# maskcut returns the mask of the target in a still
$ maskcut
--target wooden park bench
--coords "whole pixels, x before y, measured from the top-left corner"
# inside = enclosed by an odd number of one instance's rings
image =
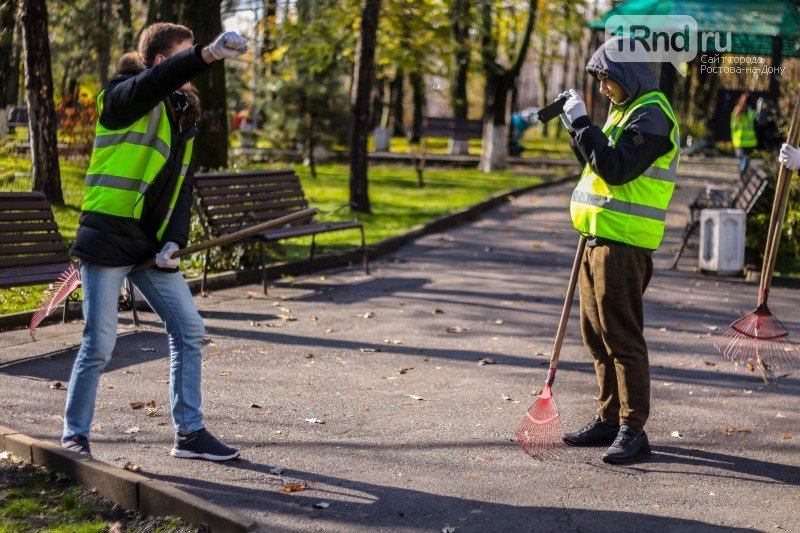
[[[42,192],[2,192],[0,196],[0,288],[4,289],[54,283],[59,276],[72,262],[57,225],[49,202]],[[67,305],[64,306],[64,318],[66,318]]]
[[[197,173],[194,178],[197,205],[201,223],[207,236],[219,237],[255,223],[271,220],[308,207],[299,177],[292,169],[278,170],[261,170],[232,173]],[[368,258],[363,225],[358,221],[324,222],[326,218],[348,206],[347,204],[318,219],[308,219],[289,226],[265,232],[242,242],[259,244],[263,291],[267,291],[267,280],[264,259],[264,244],[301,236],[311,236],[310,257],[313,261],[316,245],[316,234],[351,229],[360,229],[364,271],[369,274]],[[206,251],[201,290],[205,290],[210,254]]]
[[[411,137],[420,139],[420,150],[415,152],[411,147],[413,143],[409,142],[409,153],[417,174],[419,188],[424,185],[423,175],[428,151],[428,138],[447,138],[456,141],[467,141],[471,139],[481,139],[483,134],[483,121],[479,120],[460,119],[449,117],[424,117],[421,130],[411,132]]]
[[[752,161],[745,172],[728,197],[715,196],[706,192],[700,193],[690,205],[690,218],[685,227],[680,246],[673,259],[670,269],[675,269],[689,240],[699,227],[700,223],[700,214],[703,209],[713,208],[730,208],[742,210],[748,215],[762,194],[769,183],[769,176],[759,165]]]

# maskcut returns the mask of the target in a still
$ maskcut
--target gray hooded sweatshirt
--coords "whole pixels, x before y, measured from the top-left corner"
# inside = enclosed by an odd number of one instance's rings
[[[610,185],[622,185],[637,178],[660,157],[671,150],[670,134],[672,122],[658,105],[646,105],[636,110],[628,121],[614,147],[609,146],[609,140],[600,127],[593,125],[589,116],[581,117],[573,123],[574,130],[571,146],[583,167],[588,162],[598,175]],[[616,107],[623,110],[640,96],[660,88],[650,62],[612,62],[605,49],[617,45],[619,38],[612,38],[596,51],[587,64],[586,71],[596,78],[601,74],[618,83],[628,95],[627,99]]]

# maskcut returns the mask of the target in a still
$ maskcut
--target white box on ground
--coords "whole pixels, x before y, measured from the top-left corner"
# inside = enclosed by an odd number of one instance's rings
[[[744,265],[744,257],[746,222],[746,215],[743,210],[733,209],[703,209],[700,216],[700,235],[699,268],[703,270],[716,272],[723,275],[737,275],[741,273]]]

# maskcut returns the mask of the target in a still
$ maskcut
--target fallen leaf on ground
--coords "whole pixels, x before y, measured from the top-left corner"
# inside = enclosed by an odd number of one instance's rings
[[[749,362],[746,365],[747,370],[750,372],[755,372],[755,368],[753,364]]]
[[[232,374],[231,372],[226,370],[227,371],[221,371],[219,375],[222,376],[230,376]]]
[[[298,484],[286,485],[282,488],[282,492],[286,493],[290,493],[307,490],[309,489],[309,485],[306,483]]]
[[[365,313],[362,317],[365,319],[368,319],[373,318],[376,316],[375,313],[370,311],[370,312]]]
[[[513,399],[510,396],[506,395],[502,395],[501,398],[502,400],[506,401],[510,401]]]
[[[133,472],[140,472],[141,470],[141,466],[132,462],[133,461],[128,461],[124,464],[123,469]]]
[[[431,313],[436,314],[444,314],[444,311],[440,309],[437,308]]]
[[[384,343],[395,344],[395,345],[402,344],[403,344],[403,341],[402,340],[394,339],[384,339]]]
[[[723,436],[731,436],[734,432],[750,433],[750,429],[746,427],[739,428],[736,426],[732,426],[722,431]]]
[[[135,401],[129,403],[130,407],[135,410],[143,408],[145,404],[142,402]]]
[[[306,422],[312,424],[322,424],[326,423],[322,420],[317,418],[309,418],[305,419]]]
[[[56,382],[48,386],[52,389],[61,390],[66,390],[66,386],[61,382],[60,381],[56,381]]]
[[[413,370],[414,367],[402,367],[397,370],[397,374],[398,374],[402,375],[407,373],[408,371]]]
[[[413,395],[405,395],[407,396],[413,400],[420,401],[427,401],[427,398],[421,397],[423,396]]]
[[[6,451],[2,452],[0,452],[0,460],[8,460],[10,456],[10,452]]]
[[[270,474],[277,475],[281,475],[285,470],[285,468],[281,466],[276,466],[272,468],[271,468],[269,472]]]
[[[359,348],[359,351],[367,353],[379,352],[383,351],[379,348]]]
[[[496,361],[490,358],[483,358],[478,361],[478,363],[480,366],[496,364]]]
[[[501,325],[505,322],[501,319],[498,319],[494,321],[494,324],[499,325]]]
[[[543,392],[543,388],[539,388],[532,391],[533,396],[534,395],[541,395]]]
[[[471,328],[464,326],[450,326],[445,329],[449,333],[458,333],[466,331],[467,331]]]
[[[662,332],[666,332],[668,331],[667,327],[660,327],[658,331]]]
[[[679,438],[684,438],[682,434],[678,431],[672,431],[671,434],[672,437]]]
[[[454,533],[456,528],[448,525],[442,528],[441,532],[444,533]],[[517,217],[516,213],[512,213],[512,217],[510,218],[517,218]]]
[[[776,418],[787,418],[786,415],[783,414],[779,412],[779,413],[776,414]]]
[[[330,503],[328,502],[320,502],[313,504],[313,507],[319,509],[324,509],[329,507]]]
[[[791,439],[791,436],[787,433],[782,433],[781,438],[783,440],[787,440]]]
[[[250,408],[259,409],[261,409],[261,405],[255,403],[251,403]]]
[[[716,363],[714,362],[708,361],[704,361],[704,364],[708,366],[716,366]]]
[[[135,434],[139,432],[141,428],[137,427],[133,427],[126,430],[123,432],[126,434]]]

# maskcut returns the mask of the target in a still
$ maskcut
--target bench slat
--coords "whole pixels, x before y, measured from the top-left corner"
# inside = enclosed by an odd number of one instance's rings
[[[308,235],[347,229],[359,228],[363,225],[359,222],[337,222],[335,223],[329,223],[319,224],[315,223],[305,225],[301,227],[289,227],[270,231],[260,235],[263,239],[268,241]]]
[[[52,211],[46,210],[48,211],[41,210],[43,211],[10,212],[0,212],[0,221],[30,221],[55,220]]]
[[[42,256],[30,256],[6,258],[0,258],[0,268],[20,266],[32,266],[34,267],[38,265],[61,263],[69,263],[68,256],[61,254],[56,255]]]
[[[285,208],[293,208],[295,212],[306,208],[307,204],[303,199],[294,199],[292,200],[276,201],[260,203],[244,202],[228,207],[218,207],[207,210],[209,216],[216,217],[224,215],[249,213],[267,211],[274,211],[278,210],[285,211]]]
[[[241,217],[223,217],[211,219],[213,227],[223,229],[227,232],[238,230],[260,222],[271,220],[296,212],[296,210],[281,211],[262,213],[256,213],[246,220],[242,220]],[[294,224],[298,225],[311,223],[306,218],[306,222],[300,221]]]
[[[261,175],[257,176],[229,178],[211,179],[195,180],[195,185],[198,189],[202,189],[212,187],[226,187],[226,188],[243,185],[256,184],[262,184],[286,182],[295,183],[299,183],[299,179],[297,176],[283,175],[267,176]]]
[[[38,254],[56,252],[62,252],[61,255],[66,256],[64,252],[64,244],[61,242],[53,242],[49,243],[25,244],[21,245],[17,244],[0,246],[0,256],[13,256],[31,254]]]
[[[294,198],[303,199],[303,192],[299,188],[295,188],[283,191],[264,193],[257,193],[241,196],[218,196],[211,198],[205,198],[203,203],[210,208],[219,205],[233,204],[246,201],[253,202],[276,199],[281,199]]]
[[[40,233],[29,233],[18,233],[0,234],[0,245],[42,242],[61,242],[62,240],[61,236],[58,232]]]
[[[53,221],[48,222],[14,224],[12,223],[0,223],[0,232],[4,233],[17,232],[40,231],[57,231],[59,226]]]
[[[27,267],[22,269],[6,269],[0,270],[0,288],[6,288],[17,287],[41,284],[48,284],[57,281],[60,275],[69,265],[69,263],[56,263],[49,265],[43,265],[38,268]]]

